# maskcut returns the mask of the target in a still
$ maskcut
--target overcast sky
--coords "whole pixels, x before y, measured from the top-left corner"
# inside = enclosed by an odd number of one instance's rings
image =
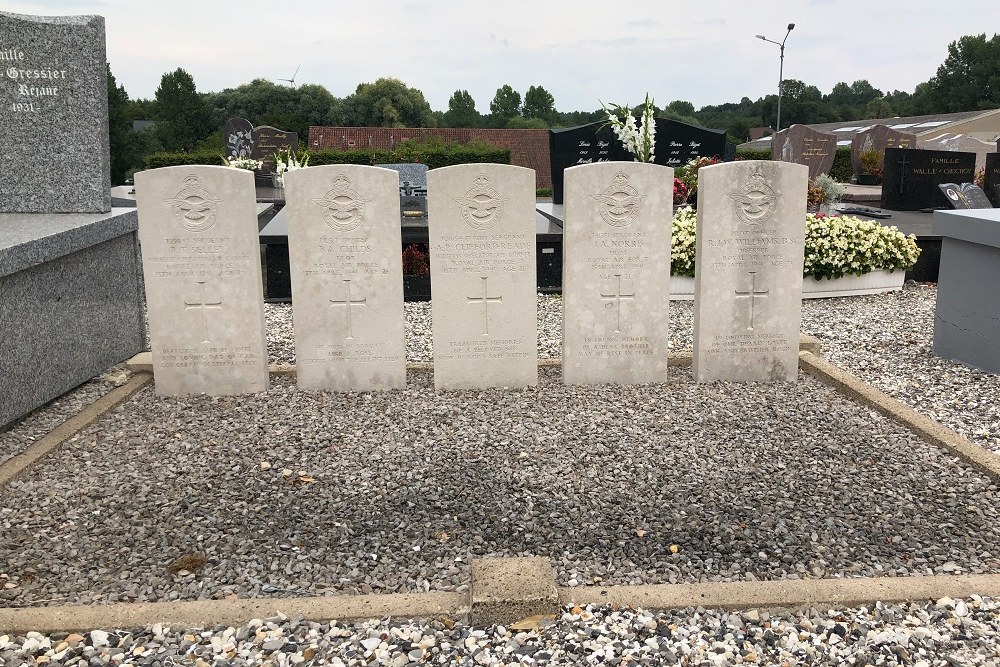
[[[661,107],[678,98],[700,106],[758,98],[777,91],[780,47],[755,39],[756,33],[780,42],[790,21],[796,25],[787,40],[784,75],[819,87],[826,94],[836,82],[868,79],[877,89],[913,91],[915,85],[930,78],[946,57],[948,44],[964,35],[1000,31],[1000,4],[992,0],[891,2],[876,0],[710,0],[683,2],[672,0],[598,1],[588,0],[359,0],[322,2],[298,0],[37,0],[3,0],[3,11],[40,15],[99,14],[106,18],[108,57],[115,76],[132,98],[152,97],[163,73],[182,67],[193,76],[199,91],[216,91],[258,78],[291,78],[297,67],[296,83],[320,83],[340,98],[353,92],[358,84],[390,75],[422,91],[433,109],[444,111],[454,90],[467,88],[484,114],[497,88],[507,83],[523,94],[530,85],[542,85],[554,96],[557,109],[565,111],[599,109],[599,101],[636,104],[648,90]]]

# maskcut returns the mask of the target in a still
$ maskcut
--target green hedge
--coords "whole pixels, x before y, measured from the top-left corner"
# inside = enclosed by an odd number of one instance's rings
[[[853,168],[851,160],[851,149],[847,147],[839,147],[836,151],[833,166],[831,167],[830,174],[836,181],[849,183],[853,176]],[[771,160],[771,149],[745,149],[737,151],[736,160]]]
[[[222,166],[222,160],[220,152],[214,151],[194,151],[196,152],[184,153],[158,152],[146,156],[145,161],[145,168],[151,169],[174,166],[191,165],[211,165]]]
[[[392,150],[378,149],[347,150],[325,149],[310,153],[310,166],[337,164],[355,164],[370,165],[392,163],[422,163],[427,165],[429,169],[462,164],[479,163],[491,163],[510,164],[511,150],[487,144],[470,143],[466,145],[452,144],[441,144],[401,145]]]

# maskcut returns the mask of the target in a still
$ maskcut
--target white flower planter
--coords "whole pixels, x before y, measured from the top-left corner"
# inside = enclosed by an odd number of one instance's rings
[[[861,276],[847,275],[839,279],[827,280],[817,280],[812,277],[805,277],[803,283],[803,298],[819,298],[853,296],[877,294],[901,290],[905,277],[905,272],[900,269],[894,272],[876,271]],[[694,300],[694,277],[671,276],[670,283],[670,300]]]

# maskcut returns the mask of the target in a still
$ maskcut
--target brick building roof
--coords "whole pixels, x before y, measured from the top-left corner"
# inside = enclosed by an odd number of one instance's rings
[[[309,150],[332,149],[359,149],[370,148],[393,149],[397,143],[410,139],[420,139],[426,137],[434,137],[463,144],[473,140],[483,141],[511,150],[511,164],[534,169],[536,173],[536,188],[551,187],[551,172],[549,150],[549,131],[545,129],[484,129],[462,128],[394,128],[372,127],[335,127],[311,126],[309,130]]]

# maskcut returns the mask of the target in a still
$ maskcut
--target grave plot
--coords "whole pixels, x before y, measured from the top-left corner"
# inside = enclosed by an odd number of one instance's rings
[[[0,557],[14,586],[0,592],[4,607],[131,601],[463,589],[468,580],[468,563],[473,556],[549,556],[562,586],[888,576],[1000,572],[995,546],[1000,532],[1000,498],[989,477],[803,374],[798,383],[696,384],[688,367],[671,367],[666,384],[565,386],[557,368],[542,368],[537,388],[434,392],[430,373],[410,371],[406,390],[359,394],[300,391],[291,378],[273,378],[269,391],[240,397],[157,397],[149,385],[0,492],[0,523],[7,538],[0,546]]]

